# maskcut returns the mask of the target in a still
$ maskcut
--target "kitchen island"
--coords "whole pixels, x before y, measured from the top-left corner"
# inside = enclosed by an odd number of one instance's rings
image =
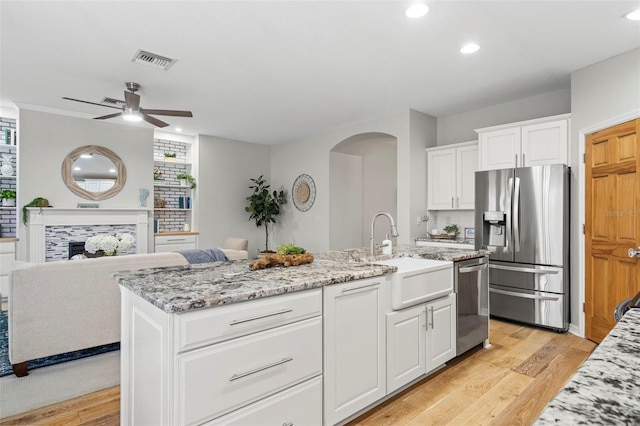
[[[638,369],[638,359],[640,355],[640,309],[633,309],[627,312],[584,363],[570,381],[546,407],[535,424],[540,426],[553,424],[572,425],[612,424],[621,425],[640,425],[640,373]]]
[[[249,268],[250,261],[236,261],[122,272],[114,274],[122,289],[121,394],[121,424],[247,424],[272,420],[282,424],[284,420],[304,424],[321,424],[323,420],[322,402],[323,364],[323,323],[326,331],[327,300],[323,287],[337,289],[344,307],[358,300],[357,308],[345,312],[364,312],[354,323],[373,328],[369,334],[383,352],[372,359],[379,368],[385,369],[384,344],[384,318],[390,303],[390,275],[397,267],[369,264],[365,249],[354,254],[361,261],[347,262],[346,252],[317,253],[313,263],[285,268],[279,267],[254,271]],[[376,256],[375,260],[397,257],[414,257],[450,261],[482,256],[486,253],[428,247],[397,247],[392,256]],[[362,339],[362,334],[358,333],[347,340]],[[385,383],[376,381],[384,393]]]

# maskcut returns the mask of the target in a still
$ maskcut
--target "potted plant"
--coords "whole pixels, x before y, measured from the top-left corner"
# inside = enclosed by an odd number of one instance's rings
[[[194,189],[196,187],[196,183],[195,179],[191,174],[187,173],[182,173],[177,175],[177,179],[182,182],[180,182],[181,186],[190,186],[191,189]]]
[[[177,157],[176,153],[170,152],[164,152],[164,160],[166,161],[175,162]]]
[[[27,224],[28,218],[28,212],[27,208],[30,207],[52,207],[49,205],[49,201],[45,198],[40,197],[36,197],[29,203],[23,206],[22,209],[23,216],[22,219],[23,223],[26,227]]]
[[[245,207],[245,211],[251,214],[249,219],[255,221],[257,227],[265,226],[265,250],[262,252],[269,252],[269,239],[268,227],[269,223],[276,223],[275,217],[280,214],[280,206],[287,203],[286,195],[283,190],[270,192],[270,185],[263,179],[263,175],[255,179],[250,179],[253,184],[248,187],[253,190],[253,194],[245,199],[249,200],[249,205]]]
[[[15,190],[7,189],[0,191],[0,199],[2,199],[2,206],[5,207],[15,207],[16,203],[16,197],[17,195]]]
[[[455,224],[451,224],[453,225],[448,225],[444,227],[444,231],[449,235],[453,235],[454,236],[458,234],[459,230],[457,225]]]

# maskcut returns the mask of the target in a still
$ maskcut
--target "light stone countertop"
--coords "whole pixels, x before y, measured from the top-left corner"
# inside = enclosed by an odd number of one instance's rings
[[[569,382],[547,406],[537,420],[535,425],[632,425],[640,425],[640,309],[634,309],[627,312],[578,370]]]
[[[356,262],[346,262],[347,256],[344,251],[333,251],[314,253],[314,263],[292,267],[276,267],[253,271],[249,267],[250,260],[211,263],[118,272],[113,276],[119,284],[148,301],[165,312],[174,313],[212,307],[320,287],[328,285],[383,275],[397,271],[397,267],[368,264],[368,250],[360,247],[355,254]],[[382,260],[394,257],[419,257],[436,260],[454,261],[484,256],[487,252],[436,247],[394,246],[394,254],[385,256],[377,255],[374,260]]]

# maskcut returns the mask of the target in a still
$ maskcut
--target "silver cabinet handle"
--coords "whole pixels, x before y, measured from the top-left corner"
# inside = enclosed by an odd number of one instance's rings
[[[525,268],[509,266],[505,266],[493,264],[489,264],[489,269],[507,270],[505,271],[523,272],[537,274],[557,274],[561,271],[559,270],[545,269]]]
[[[633,248],[629,248],[628,252],[628,256],[631,258],[635,257],[640,258],[640,246],[635,249]]]
[[[490,293],[495,293],[518,297],[520,298],[524,298],[537,300],[541,300],[556,301],[560,299],[558,297],[542,296],[538,296],[525,293],[514,292],[490,288]]]
[[[233,374],[229,379],[229,381],[233,381],[259,372],[289,362],[294,359],[290,357],[287,357],[280,360],[265,366],[261,367],[245,372],[237,374]]]
[[[165,240],[168,242],[187,241],[186,240],[185,238],[177,238],[171,239],[172,238]]]
[[[277,312],[260,315],[244,319],[238,320],[234,320],[229,323],[229,325],[235,325],[260,319],[261,319],[273,316],[280,315],[294,311],[291,309],[283,309]]]
[[[431,307],[430,305],[429,310],[431,314],[431,318],[429,323],[428,324],[431,328],[432,330],[434,327],[434,310],[432,305]]]
[[[379,282],[374,282],[376,283],[373,283],[361,286],[349,288],[342,289],[342,291],[343,293],[353,291],[370,287],[376,286],[380,284]]]
[[[525,167],[525,153],[522,153],[522,167]]]
[[[454,197],[451,197],[451,207],[454,208]]]
[[[479,265],[467,267],[462,267],[457,270],[461,273],[468,273],[483,270],[488,268],[488,263],[484,263]]]
[[[517,169],[518,165],[518,154],[515,154],[515,166]]]
[[[294,423],[292,422],[286,422],[281,425],[283,426],[294,426]]]
[[[456,197],[456,208],[459,208],[460,206],[459,197]]]

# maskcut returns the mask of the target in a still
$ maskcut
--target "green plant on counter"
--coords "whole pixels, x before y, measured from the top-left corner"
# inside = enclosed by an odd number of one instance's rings
[[[177,158],[176,153],[170,152],[164,152],[164,157],[167,158]]]
[[[277,248],[277,253],[280,254],[284,255],[291,254],[305,254],[306,250],[302,247],[296,246],[292,243],[286,243],[288,244],[278,245]]]
[[[280,214],[280,206],[287,203],[286,195],[283,190],[270,192],[270,185],[263,179],[263,175],[255,179],[250,179],[253,184],[248,187],[253,190],[253,194],[245,199],[249,200],[249,205],[245,207],[245,211],[251,214],[249,219],[255,221],[257,227],[264,226],[265,230],[265,251],[268,251],[268,224],[277,222],[275,217]]]
[[[0,191],[0,199],[7,199],[7,200],[11,199],[15,199],[17,196],[17,194],[15,190],[7,189]]]
[[[448,225],[444,227],[444,231],[448,234],[457,234],[459,231],[458,226],[455,224],[451,224],[453,225]]]
[[[190,186],[191,189],[194,189],[196,186],[196,181],[194,177],[191,174],[187,173],[182,173],[175,177],[179,180],[186,180]]]
[[[35,197],[31,202],[27,204],[22,207],[22,214],[23,212],[22,219],[23,223],[26,227],[27,224],[28,218],[28,210],[26,210],[30,207],[52,207],[49,205],[49,201],[45,198],[39,197]]]

